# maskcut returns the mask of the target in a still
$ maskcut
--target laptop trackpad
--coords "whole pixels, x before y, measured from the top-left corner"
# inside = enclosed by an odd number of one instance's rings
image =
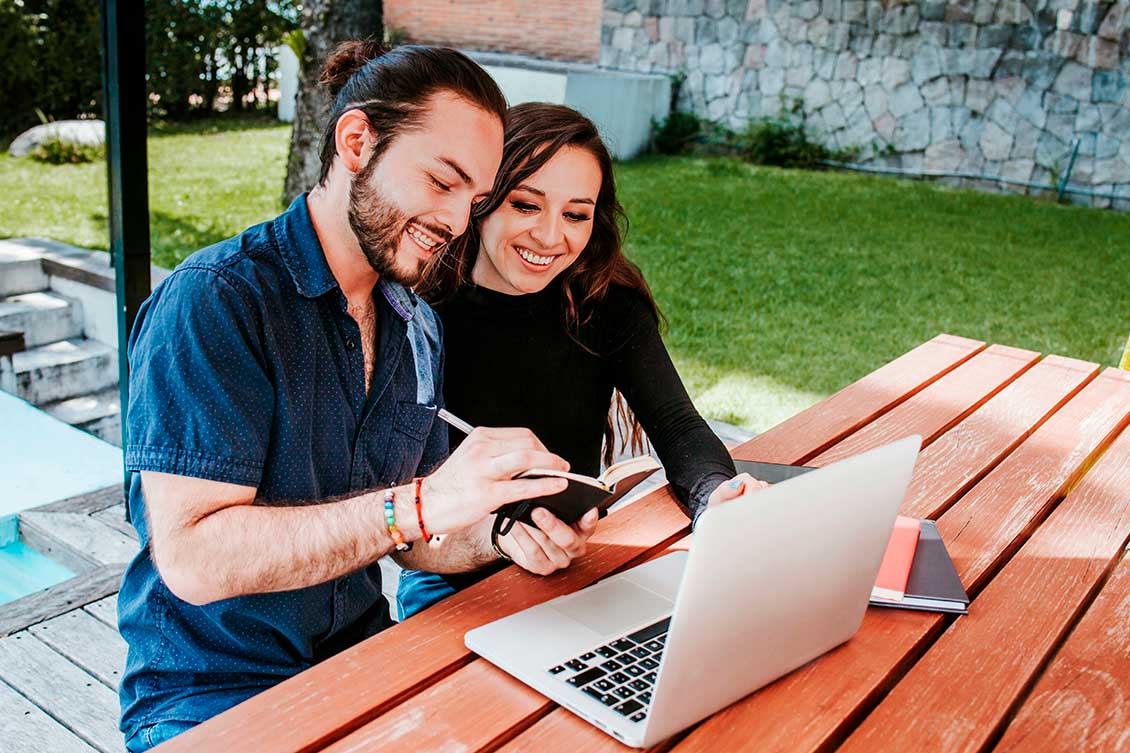
[[[603,635],[622,632],[638,624],[656,621],[669,615],[674,607],[670,600],[622,578],[616,578],[608,582],[596,585],[551,605],[555,610],[568,617]]]

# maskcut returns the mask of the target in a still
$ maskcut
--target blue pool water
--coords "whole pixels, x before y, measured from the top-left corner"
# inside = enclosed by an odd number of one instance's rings
[[[15,516],[0,519],[0,605],[49,587],[74,576],[73,572],[21,542],[18,536],[18,527]]]

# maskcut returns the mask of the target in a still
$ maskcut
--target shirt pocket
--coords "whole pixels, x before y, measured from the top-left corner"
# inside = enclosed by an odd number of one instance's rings
[[[424,448],[433,426],[437,410],[436,405],[423,405],[409,401],[402,401],[397,404],[392,424],[392,430],[380,475],[381,481],[387,484],[396,485],[404,483],[415,476],[423,455]]]

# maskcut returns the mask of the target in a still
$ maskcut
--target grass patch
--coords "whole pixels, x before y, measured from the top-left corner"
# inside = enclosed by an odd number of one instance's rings
[[[671,325],[666,341],[693,397],[705,414],[761,431],[941,332],[1115,365],[1130,332],[1130,257],[1124,240],[1130,236],[1130,215],[1065,206],[1029,198],[948,189],[930,184],[848,174],[803,172],[750,166],[732,159],[647,158],[617,166],[621,198],[632,220],[628,253],[644,270]],[[255,118],[224,119],[150,129],[149,164],[154,262],[171,267],[193,251],[279,213],[290,127]],[[48,165],[0,156],[0,182],[16,188],[0,213],[0,237],[38,235],[92,248],[107,248],[105,164]]]
[[[223,117],[178,124],[158,124],[151,128],[148,142],[149,200],[153,262],[170,268],[195,250],[232,235],[253,224],[274,216],[283,209],[281,198],[291,126],[265,117]],[[0,157],[0,183],[17,187],[0,213],[0,237],[41,236],[94,249],[108,250],[107,184],[106,163],[47,165],[27,159],[13,159],[4,152]]]
[[[1019,197],[949,189],[932,184],[840,173],[820,173],[753,167],[730,159],[652,158],[621,165],[617,178],[632,225],[628,240],[631,257],[642,266],[671,324],[668,344],[699,407],[711,415],[730,415],[751,428],[763,429],[822,395],[829,394],[941,331],[1114,365],[1130,327],[1130,258],[1124,240],[1130,236],[1130,216]]]

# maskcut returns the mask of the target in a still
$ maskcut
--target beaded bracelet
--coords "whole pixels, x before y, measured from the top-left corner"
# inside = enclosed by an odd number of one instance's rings
[[[430,543],[433,537],[429,535],[426,529],[422,513],[422,502],[421,489],[423,479],[417,476],[414,480],[415,501],[415,505],[419,528],[425,542]]]
[[[395,494],[394,489],[390,488],[385,490],[384,497],[384,505],[387,525],[389,533],[395,545],[396,551],[407,551],[412,548],[412,544],[405,541],[403,534],[399,529],[396,524],[394,508]]]

